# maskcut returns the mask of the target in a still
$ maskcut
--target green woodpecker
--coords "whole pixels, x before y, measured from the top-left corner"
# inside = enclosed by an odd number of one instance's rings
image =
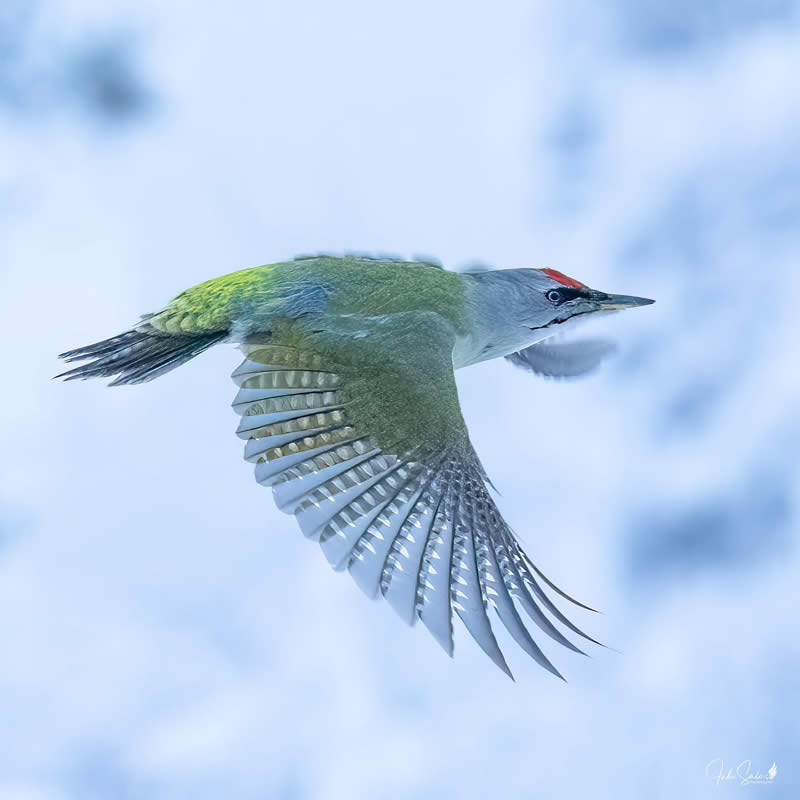
[[[87,361],[60,376],[68,379],[116,376],[111,385],[140,383],[161,375],[220,342],[238,343],[247,358],[232,374],[239,389],[232,407],[242,417],[237,431],[260,484],[270,486],[279,509],[294,514],[305,536],[318,542],[333,567],[347,570],[370,597],[380,592],[408,624],[419,618],[448,653],[453,654],[453,611],[492,660],[511,677],[490,624],[489,613],[492,608],[515,640],[539,664],[561,677],[531,636],[519,611],[561,645],[581,653],[555,623],[596,644],[555,606],[548,591],[586,609],[551,583],[530,560],[499,512],[487,487],[489,481],[471,444],[459,404],[453,370],[500,356],[537,374],[566,378],[590,371],[610,349],[601,341],[563,343],[550,339],[583,316],[649,304],[653,300],[602,293],[551,269],[490,270],[456,273],[429,262],[320,255],[243,270],[194,286],[119,336],[61,354],[61,359]]]

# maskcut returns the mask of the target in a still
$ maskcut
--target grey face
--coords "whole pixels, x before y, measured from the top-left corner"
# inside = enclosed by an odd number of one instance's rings
[[[544,291],[544,297],[550,308],[550,320],[545,323],[545,327],[556,326],[574,317],[604,311],[616,311],[639,306],[651,304],[654,300],[633,296],[608,294],[585,287],[581,289],[563,286],[557,286]]]
[[[556,271],[525,268],[479,272],[470,275],[473,285],[472,303],[476,321],[474,330],[459,340],[454,352],[454,364],[462,366],[515,352],[570,328],[589,315],[601,311],[615,311],[652,303],[649,299],[620,295],[612,295],[594,290]]]
[[[616,311],[651,304],[653,300],[633,296],[609,294],[595,290],[552,270],[510,270],[518,275],[508,277],[512,283],[517,283],[516,307],[527,306],[523,314],[524,325],[533,331],[541,331],[551,336],[568,320],[602,311]]]

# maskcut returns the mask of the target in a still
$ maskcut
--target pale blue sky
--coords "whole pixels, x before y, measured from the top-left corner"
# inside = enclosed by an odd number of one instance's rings
[[[800,627],[796,615],[800,500],[800,380],[797,373],[800,219],[800,29],[796,2],[689,2],[307,3],[250,2],[212,9],[208,3],[44,1],[27,26],[0,15],[6,80],[0,83],[0,291],[5,352],[0,474],[0,796],[3,800],[289,798],[621,797],[796,796],[800,758]],[[508,645],[511,684],[459,628],[453,662],[424,631],[404,627],[384,602],[369,603],[276,508],[243,462],[231,406],[237,352],[222,347],[152,384],[120,389],[52,382],[57,352],[117,333],[188,285],[225,272],[314,250],[433,254],[453,268],[478,259],[496,266],[553,266],[600,289],[657,298],[657,305],[591,326],[618,338],[621,352],[599,374],[579,383],[546,382],[496,361],[458,373],[460,396],[476,448],[502,494],[499,505],[542,569],[568,591],[605,612],[575,620],[624,654],[595,649],[590,660],[542,644],[570,683],[558,682]],[[779,769],[774,786],[713,786],[704,768],[714,758]]]

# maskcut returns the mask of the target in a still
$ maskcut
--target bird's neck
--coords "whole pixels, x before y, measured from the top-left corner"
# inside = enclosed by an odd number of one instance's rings
[[[520,323],[521,311],[524,300],[516,270],[495,270],[464,274],[469,322],[468,332],[457,339],[453,354],[454,369],[483,361],[504,356],[522,349],[548,336],[532,330]]]

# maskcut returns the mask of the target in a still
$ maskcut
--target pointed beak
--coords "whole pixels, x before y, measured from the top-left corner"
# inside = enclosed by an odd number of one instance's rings
[[[623,295],[609,295],[598,291],[593,298],[597,304],[598,310],[605,311],[614,311],[652,304],[655,300],[640,297]]]

